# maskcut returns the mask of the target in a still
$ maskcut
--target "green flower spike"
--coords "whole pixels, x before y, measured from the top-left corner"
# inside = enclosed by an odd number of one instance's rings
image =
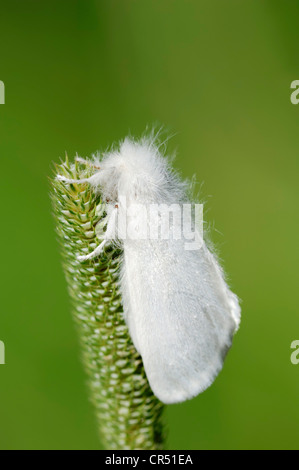
[[[78,327],[84,366],[87,373],[91,399],[95,408],[98,427],[101,439],[106,448],[116,450],[149,449],[156,450],[164,448],[164,435],[162,414],[164,406],[154,395],[148,383],[141,358],[134,347],[124,320],[118,281],[118,271],[121,253],[120,249],[113,246],[107,248],[99,258],[81,263],[76,256],[89,254],[101,241],[97,237],[97,233],[105,214],[105,205],[101,199],[87,184],[73,185],[66,184],[54,179],[52,183],[52,198],[57,229],[62,251],[63,265],[73,309],[73,316]],[[56,173],[74,179],[91,176],[92,169],[77,162],[70,165],[67,158],[65,162],[56,166]]]

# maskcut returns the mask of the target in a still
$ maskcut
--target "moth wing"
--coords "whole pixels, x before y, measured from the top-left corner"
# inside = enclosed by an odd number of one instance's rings
[[[187,252],[179,241],[158,241],[126,243],[124,253],[124,265],[122,279],[122,288],[125,316],[134,345],[142,357],[146,374],[153,392],[164,403],[176,403],[192,398],[210,386],[221,369],[227,352],[231,345],[233,335],[239,325],[240,317],[240,310],[237,297],[230,291],[224,280],[222,271],[216,260],[205,245],[199,250]]]

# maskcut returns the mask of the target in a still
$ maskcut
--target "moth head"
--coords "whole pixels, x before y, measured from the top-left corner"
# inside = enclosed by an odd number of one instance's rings
[[[120,196],[124,196],[128,199],[143,202],[149,202],[157,196],[156,192],[161,190],[167,174],[167,170],[168,162],[159,152],[157,147],[150,140],[144,140],[137,142],[127,138],[121,144],[118,150],[105,155],[101,163],[102,172],[101,182],[102,192],[109,197],[112,201],[116,201]]]

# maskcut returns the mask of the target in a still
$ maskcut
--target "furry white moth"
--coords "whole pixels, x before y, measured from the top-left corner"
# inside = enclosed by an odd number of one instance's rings
[[[134,207],[156,205],[169,206],[174,204],[181,208],[188,200],[186,183],[182,181],[171,168],[168,159],[162,155],[154,139],[143,139],[138,142],[128,138],[121,143],[119,150],[110,152],[94,162],[95,173],[89,178],[78,180],[71,180],[61,176],[57,177],[66,183],[89,183],[96,191],[100,191],[105,200],[113,203],[112,209],[108,211],[107,224],[102,243],[91,253],[84,257],[79,257],[81,262],[99,256],[106,244],[117,240],[123,247],[121,275],[121,288],[125,319],[135,347],[142,357],[146,373],[152,390],[161,401],[167,404],[181,402],[195,396],[210,386],[221,369],[227,352],[231,345],[233,335],[240,323],[240,309],[237,296],[230,291],[224,279],[222,269],[202,239],[200,250],[186,250],[186,237],[181,230],[181,237],[173,235],[178,233],[180,220],[174,216],[170,223],[169,238],[121,236],[116,224],[119,216],[125,217],[128,225],[133,224],[136,233],[150,222],[142,216],[140,210],[130,210]]]

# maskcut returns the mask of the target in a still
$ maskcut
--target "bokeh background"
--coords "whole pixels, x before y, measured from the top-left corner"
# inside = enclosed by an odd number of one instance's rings
[[[232,287],[242,300],[243,320],[223,371],[210,389],[192,401],[168,407],[169,449],[290,449],[298,447],[299,427],[299,367],[290,363],[291,341],[299,339],[298,234],[299,107],[290,103],[290,83],[299,77],[298,49],[299,31],[299,5],[298,1],[260,0],[142,0],[0,0],[0,78],[6,85],[6,104],[0,106],[1,208],[1,294],[0,339],[5,342],[7,364],[0,366],[0,449],[96,449],[100,447],[92,408],[89,403],[79,350],[52,220],[47,177],[51,174],[51,163],[67,154],[87,156],[98,149],[104,149],[127,134],[140,135],[149,124],[165,125],[174,136],[169,143],[170,151],[177,150],[176,166],[187,178],[196,173],[206,205],[205,218],[213,228],[211,236],[219,250]]]

